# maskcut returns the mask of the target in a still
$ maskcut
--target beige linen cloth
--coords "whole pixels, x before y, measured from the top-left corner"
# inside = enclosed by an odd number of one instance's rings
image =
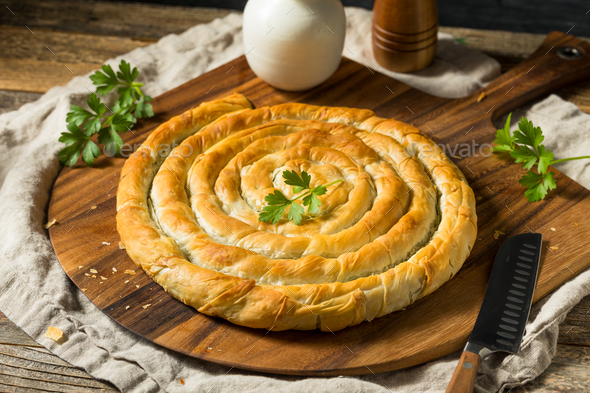
[[[62,145],[56,140],[65,128],[65,117],[71,104],[82,104],[88,95],[87,86],[92,86],[88,76],[78,76],[64,87],[55,87],[38,100],[0,117],[0,310],[37,341],[70,363],[84,369],[97,378],[109,381],[125,392],[316,392],[443,392],[457,363],[458,354],[406,370],[358,377],[310,378],[263,374],[233,369],[181,355],[154,344],[123,328],[100,311],[73,285],[59,265],[43,226],[47,219],[45,213],[53,182],[59,172],[57,154]],[[140,77],[150,95],[157,96],[242,54],[241,14],[234,13],[208,24],[196,26],[180,35],[169,35],[153,45],[135,50],[121,57],[140,69]],[[519,356],[496,355],[482,365],[477,382],[477,392],[491,392],[523,383],[536,377],[548,366],[554,353],[559,324],[573,305],[590,292],[590,271],[579,275],[534,307]],[[415,87],[438,96],[461,97],[479,88],[499,74],[499,65],[487,56],[457,44],[451,36],[441,33],[437,57],[431,68],[409,75],[386,73]],[[584,136],[590,128],[590,117],[556,96],[550,97],[512,117],[517,120],[523,112],[545,131],[546,143],[558,157],[587,154],[590,150],[590,139]],[[383,73],[372,57],[370,41],[370,11],[347,8],[348,23],[345,55]],[[558,169],[590,188],[589,161],[559,164]],[[60,327],[69,339],[60,346],[43,336],[49,326]],[[115,66],[121,61],[118,57],[107,62]]]

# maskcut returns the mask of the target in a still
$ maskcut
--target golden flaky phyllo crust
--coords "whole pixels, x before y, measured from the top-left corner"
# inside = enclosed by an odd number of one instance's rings
[[[431,140],[412,126],[392,119],[379,118],[370,110],[316,106],[294,103],[254,109],[246,97],[238,94],[206,103],[168,121],[156,129],[124,165],[117,195],[117,229],[132,260],[175,298],[205,314],[219,316],[239,325],[276,330],[293,329],[335,331],[397,311],[439,288],[459,270],[472,248],[477,232],[474,194],[460,171]],[[312,186],[342,179],[320,197],[322,203],[316,216],[307,215],[299,226],[285,218],[274,225],[257,220],[267,194],[277,189],[292,198],[292,189],[281,176],[285,170],[306,171],[312,176]]]

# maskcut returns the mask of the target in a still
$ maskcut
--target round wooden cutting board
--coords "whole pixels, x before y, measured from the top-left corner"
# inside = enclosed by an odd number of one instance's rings
[[[589,236],[590,192],[557,171],[558,190],[546,200],[535,204],[527,203],[517,182],[522,173],[521,167],[495,156],[478,156],[452,158],[464,172],[478,199],[478,238],[472,253],[459,274],[437,291],[402,311],[337,332],[305,331],[270,331],[240,327],[221,319],[204,315],[174,299],[144,274],[120,248],[115,219],[116,192],[124,158],[100,157],[91,169],[82,164],[62,170],[53,188],[47,220],[58,220],[49,231],[58,259],[68,275],[93,303],[121,325],[155,343],[185,354],[227,366],[264,372],[304,375],[370,374],[412,366],[452,353],[464,345],[479,311],[495,254],[506,237],[531,230],[544,233],[545,245],[556,244],[568,253],[562,257],[557,251],[544,253],[535,299],[541,298],[590,264],[590,250],[586,245]],[[442,99],[425,94],[345,58],[334,76],[318,87],[307,92],[291,93],[276,90],[254,76],[243,57],[237,59],[155,99],[154,103],[155,117],[141,122],[123,137],[126,143],[138,146],[156,126],[202,102],[239,91],[252,100],[257,107],[290,101],[372,109],[380,116],[412,123],[442,144],[491,143],[495,134],[490,120],[528,101],[568,83],[590,76],[590,46],[570,36],[552,32],[537,52],[527,60],[486,87],[486,99],[478,103],[479,92],[460,100]],[[567,60],[556,55],[556,49],[564,45],[580,47],[586,54],[583,59]],[[495,239],[496,229],[507,234]]]

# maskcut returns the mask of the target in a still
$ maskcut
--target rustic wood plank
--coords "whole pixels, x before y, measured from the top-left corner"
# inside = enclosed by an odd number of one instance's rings
[[[58,357],[46,351],[41,351],[37,348],[17,345],[6,345],[0,344],[0,391],[12,391],[19,387],[29,389],[35,389],[55,391],[85,391],[88,387],[92,391],[96,389],[104,389],[104,391],[117,391],[112,385],[95,379],[84,371],[72,366]],[[13,386],[8,388],[2,385]]]
[[[9,345],[16,345],[36,347],[42,347],[37,343],[28,335],[24,331],[20,329],[0,311],[0,344]]]
[[[98,387],[81,384],[74,384],[58,382],[44,379],[44,374],[38,375],[32,375],[25,377],[12,374],[12,370],[8,368],[0,370],[0,388],[2,392],[21,391],[38,391],[53,392],[70,393],[107,392],[109,391],[116,392],[117,390],[107,388],[102,386]],[[45,374],[50,376],[53,374]],[[96,382],[101,383],[95,380]]]
[[[22,92],[6,91],[0,90],[0,114],[18,109],[23,105],[27,103],[35,101],[43,95],[39,93],[30,93]]]
[[[565,320],[560,325],[558,343],[585,346],[590,347],[590,296],[587,296],[569,312]]]
[[[150,44],[151,42],[134,40],[127,38],[58,32],[40,29],[36,29],[32,32],[25,27],[14,27],[0,26],[0,42],[4,42],[2,57],[0,64],[0,90],[11,90],[42,93],[54,86],[66,84],[74,75],[82,75],[98,68],[108,59],[128,52],[136,48]]]
[[[92,391],[99,389],[101,391],[117,391],[112,385],[95,379],[84,371],[72,366],[57,356],[52,354],[33,340],[4,315],[0,311],[0,392],[16,392],[36,390],[45,391],[74,392],[87,391],[86,386]]]
[[[139,46],[148,45],[156,40],[137,40],[127,37],[120,37],[104,35],[78,34],[60,31],[53,31],[41,28],[30,30],[25,27],[0,26],[0,39],[6,47],[1,57],[11,59],[22,59],[70,64],[102,64],[105,57],[111,58],[134,49]]]
[[[540,376],[522,387],[512,389],[511,392],[518,393],[533,392],[537,393],[562,392],[588,392],[590,369],[590,348],[577,346],[565,345],[559,345],[551,364]]]
[[[190,7],[175,7],[140,4],[115,4],[106,2],[79,3],[71,1],[62,3],[55,1],[47,2],[35,1],[23,2],[13,1],[15,15],[1,14],[0,24],[22,27],[17,33],[9,27],[3,38],[8,42],[7,51],[2,57],[22,60],[0,63],[0,89],[36,92],[43,92],[56,85],[64,85],[73,75],[64,67],[67,66],[77,74],[83,74],[94,70],[107,59],[127,52],[146,43],[129,37],[139,37],[150,42],[168,33],[179,33],[197,23],[203,23],[226,14],[227,10],[202,9]],[[543,35],[535,34],[450,27],[440,27],[441,31],[453,34],[467,45],[491,55],[501,62],[505,71],[513,67],[532,52],[543,39]],[[590,113],[590,82],[564,88],[556,93],[580,106],[585,112]],[[110,36],[81,34],[68,34],[58,30],[82,31],[86,33],[107,34],[126,36],[120,41]],[[31,40],[32,35],[25,25],[32,29],[36,36],[43,35],[43,39]],[[45,46],[49,47],[57,55],[53,57]],[[37,23],[28,23],[29,18]]]
[[[129,38],[75,34],[39,29],[34,30],[34,35],[25,27],[0,27],[0,38],[9,44],[3,54],[4,59],[0,64],[0,90],[11,90],[31,92],[44,92],[53,86],[66,84],[74,75],[84,74],[96,69],[106,60],[150,43],[152,41],[140,41]],[[441,31],[447,31],[465,40],[465,44],[489,54],[501,61],[509,59],[509,63],[504,62],[504,70],[508,70],[518,63],[523,57],[517,53],[531,53],[543,37],[539,35],[520,33],[498,32],[493,31],[485,34],[474,29],[447,28],[441,27]],[[584,111],[590,114],[590,80],[566,87],[555,92],[562,97],[578,105]],[[517,50],[512,49],[512,41]]]
[[[15,14],[10,14],[6,9],[0,12],[0,25],[21,26],[27,26],[35,31],[38,28],[72,32],[82,32],[88,34],[156,39],[171,33],[180,33],[195,25],[209,22],[214,19],[227,15],[231,11],[212,8],[174,6],[151,4],[97,1],[53,0],[27,0],[10,0],[3,2]]]
[[[11,356],[3,354],[0,348],[0,374],[27,379],[56,383],[61,385],[84,386],[102,388],[106,386],[82,371],[71,367],[54,365]]]
[[[78,369],[72,366],[68,363],[50,352],[43,347],[37,346],[34,347],[30,346],[16,345],[18,346],[2,345],[0,343],[0,354],[24,360],[29,360],[49,365],[66,367]]]

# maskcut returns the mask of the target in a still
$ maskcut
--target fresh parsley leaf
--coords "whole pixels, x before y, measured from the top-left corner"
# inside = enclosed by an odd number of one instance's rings
[[[268,222],[270,221],[273,225],[274,224],[278,223],[289,204],[287,204],[280,206],[265,206],[259,216],[259,221]]]
[[[512,135],[510,129],[511,114],[510,112],[503,129],[498,129],[496,134],[496,138],[493,142],[497,145],[493,147],[493,151],[500,152],[509,152],[513,150],[515,146],[515,139]]]
[[[324,195],[327,191],[327,190],[326,186],[322,185],[318,185],[320,186],[316,186],[313,190],[313,193],[318,196]]]
[[[549,166],[553,160],[554,159],[554,155],[550,150],[545,148],[543,145],[539,145],[537,149],[539,158],[538,169],[539,173],[544,174],[546,173]]]
[[[313,214],[317,214],[319,211],[319,205],[321,205],[321,202],[316,193],[312,193],[307,196],[303,198],[303,204],[304,206],[308,206],[308,213]]]
[[[94,111],[96,114],[100,115],[104,114],[106,110],[106,106],[103,104],[95,93],[92,93],[87,100],[87,103],[90,109]]]
[[[293,221],[296,225],[300,225],[301,220],[304,212],[304,208],[300,205],[295,202],[291,202],[288,215],[288,219]]]
[[[97,71],[92,75],[90,77],[94,85],[98,86],[96,90],[97,94],[104,96],[114,89],[119,83],[119,81],[116,76],[115,73],[110,65],[103,65],[102,68],[103,72]]]
[[[544,199],[548,191],[556,188],[556,184],[553,172],[548,172],[544,174],[538,174],[532,171],[528,171],[519,181],[520,184],[526,187],[525,196],[529,202],[536,202]]]
[[[128,131],[129,129],[133,124],[135,119],[134,118],[131,114],[127,114],[123,115],[116,113],[113,117],[111,121],[111,125],[114,129],[115,131],[124,132]]]
[[[85,163],[89,166],[92,166],[96,157],[100,156],[100,150],[98,146],[92,141],[88,140],[82,151],[82,158]]]
[[[130,84],[134,82],[134,81],[137,77],[139,73],[136,67],[131,70],[131,67],[129,63],[128,63],[124,60],[122,60],[119,66],[119,70],[121,70],[117,72],[117,77],[123,81],[124,81]]]
[[[77,142],[70,145],[61,150],[58,155],[59,161],[62,165],[73,166],[75,165],[80,155],[83,146],[83,142]]]
[[[289,204],[291,201],[280,191],[275,189],[274,193],[269,194],[265,197],[265,201],[270,205],[278,205]]]
[[[70,123],[66,126],[69,132],[63,132],[58,141],[65,143],[66,147],[59,152],[58,157],[61,164],[71,166],[75,165],[85,144],[89,137],[85,135],[75,123]]]
[[[298,193],[305,189],[310,189],[310,185],[311,177],[306,171],[302,171],[300,176],[295,170],[290,171],[284,171],[282,175],[284,179],[286,184],[297,187],[297,189],[294,189],[294,193]]]
[[[148,102],[152,101],[152,98],[148,96],[145,96],[140,98],[135,109],[135,117],[139,119],[142,118],[146,117],[150,117],[154,115],[153,108],[151,104]]]
[[[510,152],[510,156],[514,159],[516,163],[523,163],[523,168],[527,170],[531,169],[537,162],[538,158],[535,152],[526,146],[517,146]]]
[[[84,131],[86,135],[91,136],[98,132],[100,129],[102,125],[101,120],[99,117],[94,117],[86,123],[83,127]]]
[[[108,151],[114,155],[118,154],[120,150],[123,145],[123,141],[117,132],[117,130],[111,125],[101,129],[98,134],[98,142],[105,145],[105,147]]]
[[[79,141],[84,141],[88,139],[88,138],[80,129],[75,123],[71,123],[67,125],[68,132],[62,132],[59,141],[64,143],[69,146]]]
[[[69,111],[66,116],[66,120],[68,123],[72,123],[78,126],[82,124],[86,121],[92,117],[95,117],[95,115],[86,110],[81,107],[76,105],[72,105]]]
[[[118,102],[120,107],[127,107],[131,105],[135,99],[133,95],[133,91],[134,91],[133,87],[124,86],[118,88],[117,92],[120,96],[118,100],[116,101]]]
[[[536,148],[544,139],[542,132],[540,127],[534,127],[533,123],[524,117],[522,117],[518,125],[519,129],[514,132],[514,136],[517,143],[527,145]]]

